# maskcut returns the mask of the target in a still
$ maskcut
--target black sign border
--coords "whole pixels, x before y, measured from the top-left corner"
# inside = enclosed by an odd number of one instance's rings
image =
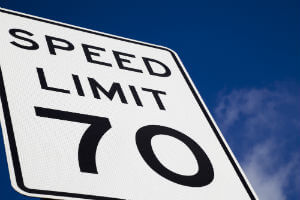
[[[229,150],[227,148],[221,136],[201,101],[199,98],[183,68],[176,56],[174,52],[167,48],[162,47],[131,40],[98,32],[56,22],[27,15],[6,10],[0,9],[0,12],[34,20],[46,23],[63,27],[96,35],[98,35],[114,39],[136,44],[150,47],[167,51],[171,54],[175,61],[180,71],[188,85],[192,93],[199,105],[201,110],[209,123],[222,147],[244,187],[248,194],[251,200],[256,200],[255,196],[246,181]],[[35,194],[46,195],[50,195],[62,197],[71,197],[89,199],[93,199],[102,200],[106,199],[113,200],[122,200],[115,198],[105,197],[90,195],[62,192],[54,191],[50,191],[34,189],[27,188],[24,184],[20,164],[16,143],[8,104],[4,83],[2,72],[0,66],[0,96],[2,104],[7,132],[8,138],[15,175],[16,181],[19,188],[25,192]]]

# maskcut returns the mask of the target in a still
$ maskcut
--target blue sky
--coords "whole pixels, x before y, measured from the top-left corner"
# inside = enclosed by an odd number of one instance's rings
[[[225,1],[91,1],[72,1],[67,2],[55,0],[50,1],[26,0],[28,1],[2,0],[0,6],[2,7],[75,25],[125,37],[169,47],[178,53],[208,107],[256,191],[260,199],[285,200],[293,200],[299,198],[300,194],[300,22],[300,1],[295,0]],[[3,142],[0,140],[0,153],[1,195],[11,199],[32,199],[18,194],[10,187]]]

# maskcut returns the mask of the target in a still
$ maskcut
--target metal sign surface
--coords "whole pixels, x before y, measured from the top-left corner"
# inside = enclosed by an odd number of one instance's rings
[[[2,108],[1,122],[12,185],[19,192],[26,195],[43,198],[86,199],[175,199],[257,199],[247,180],[199,95],[176,53],[167,48],[98,32],[32,16],[7,10],[0,9],[0,69],[0,89]]]

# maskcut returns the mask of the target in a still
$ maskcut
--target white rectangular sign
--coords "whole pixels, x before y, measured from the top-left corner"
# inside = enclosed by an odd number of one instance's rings
[[[186,71],[175,52],[167,48],[110,35],[32,16],[7,10],[0,9],[0,90],[2,106],[1,124],[4,137],[12,186],[22,194],[36,197],[72,199],[123,199],[140,200],[167,199],[177,200],[220,199],[257,199],[251,187],[195,88]]]

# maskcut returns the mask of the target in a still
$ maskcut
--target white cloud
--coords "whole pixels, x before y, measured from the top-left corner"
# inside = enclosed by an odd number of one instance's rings
[[[248,130],[244,132],[248,134],[248,135],[257,132],[257,128],[264,127],[273,130],[280,128],[281,124],[281,118],[287,116],[282,116],[280,112],[281,106],[286,105],[297,105],[295,95],[282,86],[278,85],[272,89],[265,88],[259,89],[248,89],[234,90],[229,93],[230,94],[222,95],[221,100],[217,106],[215,112],[218,118],[223,118],[220,120],[221,126],[224,130],[224,132],[233,126],[241,117],[245,117],[248,119],[244,123],[245,129]]]
[[[297,165],[297,161],[296,158],[278,167],[275,167],[275,170],[271,170],[273,165],[277,165],[280,159],[278,154],[274,153],[276,146],[277,145],[271,142],[267,142],[265,143],[256,145],[245,157],[242,165],[247,176],[253,187],[260,199],[265,200],[283,200],[287,199],[286,191],[288,187],[289,181],[292,175],[296,175],[294,171]]]
[[[284,200],[291,196],[299,195],[300,178],[300,160],[299,155],[295,156],[291,151],[295,151],[297,145],[297,154],[299,154],[300,138],[300,99],[299,86],[290,85],[282,83],[277,84],[272,87],[257,89],[258,88],[234,90],[226,93],[220,93],[219,102],[215,110],[216,120],[232,148],[239,155],[238,159],[242,161],[241,165],[260,199],[265,200]]]

